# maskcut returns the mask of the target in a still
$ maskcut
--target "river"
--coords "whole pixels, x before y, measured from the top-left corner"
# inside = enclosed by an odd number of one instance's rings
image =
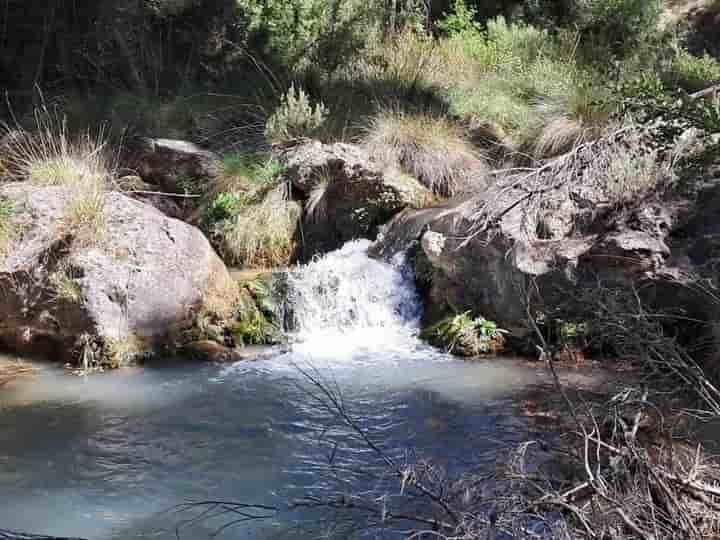
[[[417,340],[421,304],[400,259],[389,265],[365,256],[367,242],[355,242],[291,274],[290,297],[296,321],[292,349],[266,361],[222,366],[179,364],[173,367],[133,369],[78,378],[45,366],[36,377],[20,379],[0,391],[0,528],[97,539],[169,538],[205,539],[230,519],[225,516],[175,528],[194,513],[177,511],[175,506],[189,501],[230,500],[281,506],[322,482],[318,464],[328,452],[347,453],[361,465],[370,456],[339,432],[335,416],[311,397],[317,390],[308,375],[340,394],[350,413],[391,455],[439,456],[449,469],[461,467],[472,457],[473,463],[491,471],[510,448],[529,437],[530,424],[516,413],[516,393],[544,378],[541,370],[508,359],[469,363],[442,354]],[[281,532],[314,514],[281,513],[261,523],[240,524],[224,531],[222,538],[304,538],[299,532]]]

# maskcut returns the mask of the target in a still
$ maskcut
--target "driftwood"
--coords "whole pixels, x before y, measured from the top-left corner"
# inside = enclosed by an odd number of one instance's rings
[[[77,538],[70,538],[50,536],[27,534],[29,533],[24,533],[2,529],[0,529],[0,540],[84,540]]]

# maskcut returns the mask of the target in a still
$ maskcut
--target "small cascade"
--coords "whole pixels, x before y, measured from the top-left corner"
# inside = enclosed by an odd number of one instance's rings
[[[291,314],[291,330],[301,346],[313,353],[332,350],[373,349],[384,349],[415,344],[422,309],[412,276],[400,255],[389,263],[370,258],[366,252],[372,243],[364,239],[348,243],[340,249],[290,272],[287,278],[288,298]]]

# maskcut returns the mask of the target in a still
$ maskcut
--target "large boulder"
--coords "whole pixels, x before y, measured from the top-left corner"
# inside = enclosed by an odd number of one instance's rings
[[[472,199],[439,212],[409,211],[396,217],[373,251],[376,256],[389,257],[401,249],[409,249],[419,282],[426,297],[426,324],[434,324],[451,314],[467,312],[493,320],[517,338],[530,334],[529,315],[541,319],[557,313],[588,313],[587,291],[606,289],[625,291],[625,295],[635,295],[655,308],[682,311],[686,320],[713,320],[719,310],[700,292],[701,276],[717,277],[716,266],[720,252],[720,179],[701,184],[692,179],[693,191],[679,190],[661,178],[664,169],[658,168],[657,185],[648,185],[634,193],[620,193],[612,181],[611,171],[595,174],[586,173],[617,144],[624,153],[625,140],[593,144],[529,174],[507,177]]]
[[[285,175],[301,199],[305,199],[305,212],[298,260],[307,260],[315,255],[339,248],[347,241],[359,238],[375,238],[381,225],[385,224],[396,214],[406,208],[420,208],[432,203],[434,196],[416,180],[395,170],[383,169],[359,147],[343,143],[325,144],[315,141],[301,144],[285,150],[279,156],[286,169]]]
[[[15,208],[9,217],[15,232],[0,257],[0,345],[25,352],[66,356],[68,351],[96,362],[120,363],[163,343],[172,333],[193,324],[195,312],[207,306],[217,311],[230,302],[234,285],[224,265],[199,230],[178,220],[167,217],[152,207],[115,192],[103,194],[102,220],[90,236],[69,225],[66,219],[67,211],[77,194],[60,187],[40,187],[26,183],[0,185],[0,197],[8,208]]]
[[[125,165],[145,181],[157,185],[163,191],[180,194],[201,194],[206,192],[212,182],[222,174],[222,161],[218,155],[193,143],[181,140],[139,137],[131,140],[125,145],[124,154]]]

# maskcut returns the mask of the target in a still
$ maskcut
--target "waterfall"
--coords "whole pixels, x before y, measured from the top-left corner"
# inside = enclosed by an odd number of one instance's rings
[[[300,348],[313,354],[358,350],[383,350],[412,347],[416,342],[422,308],[411,273],[405,264],[402,254],[389,263],[371,258],[366,254],[371,241],[357,240],[306,265],[290,271],[287,278],[288,302],[290,308],[293,334]]]

